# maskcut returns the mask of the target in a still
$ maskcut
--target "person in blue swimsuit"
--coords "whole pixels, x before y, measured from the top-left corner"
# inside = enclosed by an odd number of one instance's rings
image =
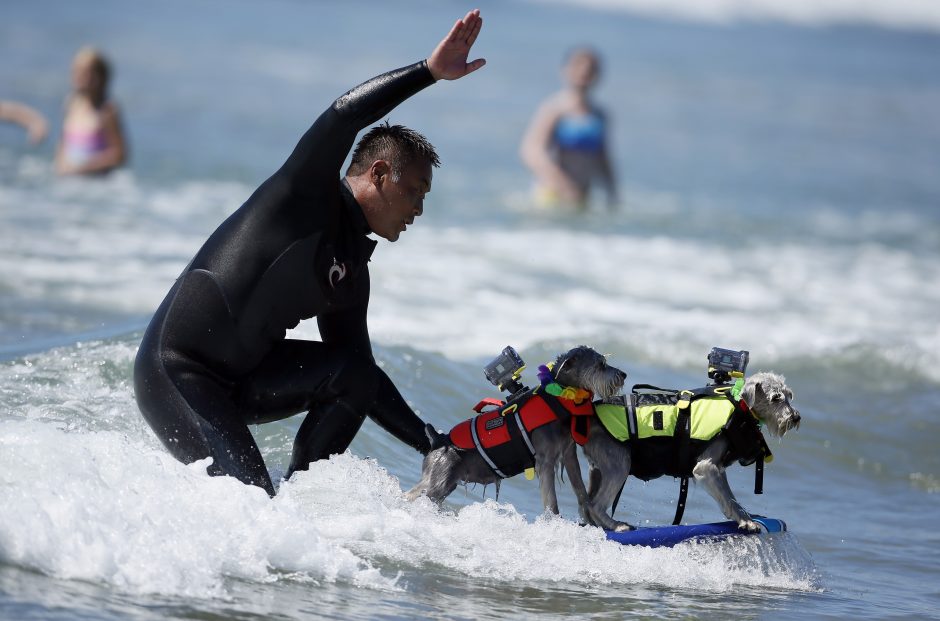
[[[359,132],[383,117],[403,101],[440,80],[456,80],[482,67],[485,60],[466,61],[483,22],[477,9],[457,22],[428,58],[370,79],[337,98],[316,120],[281,167],[217,228],[177,279],[144,333],[134,366],[134,393],[143,417],[170,453],[184,464],[211,457],[208,474],[231,476],[274,495],[275,488],[249,427],[306,413],[296,435],[287,477],[315,461],[346,450],[367,416],[414,450],[427,454],[432,444],[424,425],[374,359],[367,323],[370,292],[369,262],[376,242],[367,236],[372,233],[393,243],[423,212],[425,195],[431,190],[432,168],[440,163],[433,147],[421,134],[399,125],[380,124],[366,133],[356,145],[344,176],[340,169]],[[285,332],[310,318],[317,318],[321,341],[288,339]]]
[[[615,207],[618,201],[617,187],[608,152],[608,118],[604,111],[591,100],[590,92],[599,77],[600,63],[597,54],[588,48],[578,48],[570,53],[565,63],[563,73],[566,87],[539,106],[521,143],[520,156],[536,178],[536,201],[542,205],[566,205],[582,210],[587,208],[591,186],[599,181],[607,191],[608,206]]]

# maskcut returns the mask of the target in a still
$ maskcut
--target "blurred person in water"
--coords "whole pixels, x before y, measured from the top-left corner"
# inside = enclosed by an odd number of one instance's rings
[[[106,173],[124,164],[127,158],[127,148],[118,105],[107,97],[111,71],[110,64],[98,50],[85,46],[76,55],[72,64],[71,77],[73,89],[65,103],[62,135],[56,151],[55,168],[59,175],[82,175]]]
[[[536,180],[535,199],[540,206],[551,207],[560,206],[582,211],[588,207],[589,192],[594,182],[599,181],[606,188],[608,205],[612,210],[618,203],[617,184],[608,153],[609,124],[607,114],[590,98],[591,91],[596,84],[600,73],[600,58],[593,50],[581,47],[573,50],[567,55],[562,72],[564,88],[541,104],[533,117],[521,143],[520,154],[523,162],[533,174]]]
[[[27,136],[31,145],[39,145],[48,134],[48,124],[46,118],[37,110],[23,103],[10,100],[0,100],[0,121],[12,122],[24,128],[27,132]]]

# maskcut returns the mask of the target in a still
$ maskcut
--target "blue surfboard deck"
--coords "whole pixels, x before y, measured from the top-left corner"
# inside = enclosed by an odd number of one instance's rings
[[[681,542],[692,539],[699,540],[719,539],[731,536],[745,536],[786,532],[787,528],[784,521],[777,519],[760,516],[753,516],[753,520],[761,526],[761,531],[757,533],[748,533],[739,529],[736,522],[731,521],[705,524],[699,524],[651,527],[641,527],[635,530],[623,532],[605,531],[607,539],[626,545],[636,545],[650,547],[672,547]]]

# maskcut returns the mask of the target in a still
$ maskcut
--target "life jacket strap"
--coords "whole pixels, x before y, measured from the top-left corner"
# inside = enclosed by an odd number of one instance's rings
[[[673,525],[680,525],[684,512],[687,498],[689,477],[682,477],[680,481],[680,490],[675,517],[674,518]]]
[[[520,410],[517,410],[511,415],[518,428],[521,436],[530,454],[534,459],[536,451],[529,435],[521,418]]]
[[[477,417],[472,417],[470,424],[470,430],[474,445],[481,456],[487,464],[496,474],[502,478],[509,478],[497,466],[489,456],[483,447],[477,431]]]
[[[543,401],[545,402],[559,421],[564,421],[571,416],[571,412],[560,402],[559,398],[547,393],[543,393],[541,396]]]
[[[680,489],[676,512],[673,522],[674,526],[680,524],[684,513],[687,498],[689,477],[684,474],[691,470],[691,445],[690,441],[691,431],[691,406],[690,401],[685,401],[678,413],[676,427],[675,437],[678,444],[677,449],[677,457],[678,471],[683,473],[680,482]]]
[[[761,450],[761,454],[755,462],[755,483],[754,494],[763,494],[763,478],[765,461],[771,461],[773,457],[768,445],[762,434],[760,434]]]
[[[763,494],[763,479],[764,465],[764,461],[762,458],[755,461],[755,483],[754,494]]]
[[[627,427],[630,441],[637,441],[639,438],[638,424],[636,412],[636,404],[637,398],[635,393],[630,393],[625,400],[624,404],[627,423]]]
[[[570,432],[572,437],[576,444],[583,446],[587,443],[590,429],[590,418],[582,416],[573,416],[571,420],[571,425]]]
[[[763,435],[759,429],[760,422],[758,418],[743,399],[735,399],[731,392],[727,392],[726,396],[734,405],[736,410],[746,414],[754,419],[758,423],[757,437],[760,443],[760,448],[758,456],[755,462],[755,478],[754,493],[757,495],[763,494],[763,482],[765,462],[769,462],[773,459],[773,455]],[[729,418],[729,425],[731,421]]]

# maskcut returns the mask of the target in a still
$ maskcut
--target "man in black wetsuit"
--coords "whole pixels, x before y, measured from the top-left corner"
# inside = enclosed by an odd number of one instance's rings
[[[380,125],[367,133],[356,147],[344,179],[340,169],[359,131],[384,116],[404,100],[441,79],[456,80],[482,67],[485,60],[466,61],[483,22],[477,9],[458,21],[427,60],[375,77],[341,96],[313,123],[284,165],[214,232],[180,276],[156,312],[142,340],[134,370],[135,395],[142,414],[169,451],[185,464],[211,456],[210,475],[230,475],[275,494],[274,487],[248,425],[275,421],[307,410],[297,435],[287,476],[314,461],[346,450],[367,415],[399,439],[425,454],[430,449],[423,424],[373,359],[367,325],[369,290],[368,262],[376,242],[366,236],[371,232],[392,242],[420,215],[438,158],[433,148],[420,134],[399,126]],[[285,339],[286,331],[315,315],[322,342]]]

